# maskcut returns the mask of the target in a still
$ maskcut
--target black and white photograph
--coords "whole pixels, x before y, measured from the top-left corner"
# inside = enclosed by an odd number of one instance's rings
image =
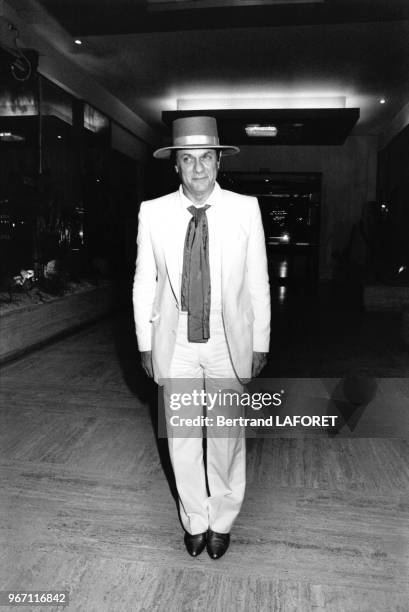
[[[51,612],[409,612],[409,5],[408,0],[0,0],[0,610]]]

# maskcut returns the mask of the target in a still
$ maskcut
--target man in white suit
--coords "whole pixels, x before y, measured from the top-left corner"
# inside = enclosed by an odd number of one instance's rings
[[[182,388],[191,392],[203,386],[207,393],[225,388],[242,390],[242,384],[258,374],[265,365],[269,346],[270,322],[270,298],[264,233],[257,199],[221,189],[216,181],[221,155],[238,153],[237,147],[221,145],[218,138],[216,120],[211,117],[187,117],[173,121],[173,145],[156,150],[155,158],[172,157],[182,184],[178,191],[141,204],[139,216],[138,247],[133,296],[137,340],[144,371],[163,387],[170,454],[178,491],[180,515],[185,532],[185,545],[191,556],[197,556],[206,548],[212,560],[221,557],[229,546],[231,527],[240,510],[245,491],[245,438],[242,429],[238,435],[207,435],[207,458],[204,466],[202,426],[187,427],[180,434],[168,425],[172,412],[171,401]],[[201,416],[204,406],[190,406],[189,416]]]

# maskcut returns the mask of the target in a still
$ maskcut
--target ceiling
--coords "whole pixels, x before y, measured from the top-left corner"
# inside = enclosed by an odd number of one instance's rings
[[[42,5],[62,23],[71,33],[84,36],[129,34],[143,32],[174,31],[251,27],[305,25],[340,23],[361,23],[385,21],[393,21],[409,18],[409,7],[406,0],[314,0],[309,2],[305,0],[137,0],[57,0],[40,0]]]
[[[340,107],[360,109],[360,117],[354,129],[358,133],[378,132],[409,100],[409,0],[323,0],[316,2],[295,0],[152,0],[40,0],[40,4],[62,27],[73,43],[64,47],[64,52],[154,128],[163,128],[162,111],[201,109],[286,108],[331,106],[330,98],[336,98]],[[55,31],[43,16],[42,33],[55,38]],[[34,3],[30,0],[10,0],[17,8]],[[81,39],[82,46],[73,44],[76,37]],[[385,104],[379,104],[381,98],[387,99]],[[293,123],[298,123],[294,112]]]

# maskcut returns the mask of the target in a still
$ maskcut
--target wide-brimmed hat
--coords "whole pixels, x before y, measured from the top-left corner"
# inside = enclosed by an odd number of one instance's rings
[[[169,158],[172,150],[189,149],[212,149],[221,150],[226,155],[233,155],[240,151],[237,146],[221,145],[219,142],[216,119],[208,116],[194,116],[181,118],[174,120],[172,124],[172,146],[164,147],[154,151],[153,156],[159,159]]]

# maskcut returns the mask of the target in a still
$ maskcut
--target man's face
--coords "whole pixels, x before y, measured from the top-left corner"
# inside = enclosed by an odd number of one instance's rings
[[[218,158],[216,151],[211,149],[185,149],[183,150],[178,150],[176,154],[176,168],[179,174],[183,186],[186,193],[194,201],[201,202],[205,201],[212,191],[214,187],[217,175],[219,165]]]

